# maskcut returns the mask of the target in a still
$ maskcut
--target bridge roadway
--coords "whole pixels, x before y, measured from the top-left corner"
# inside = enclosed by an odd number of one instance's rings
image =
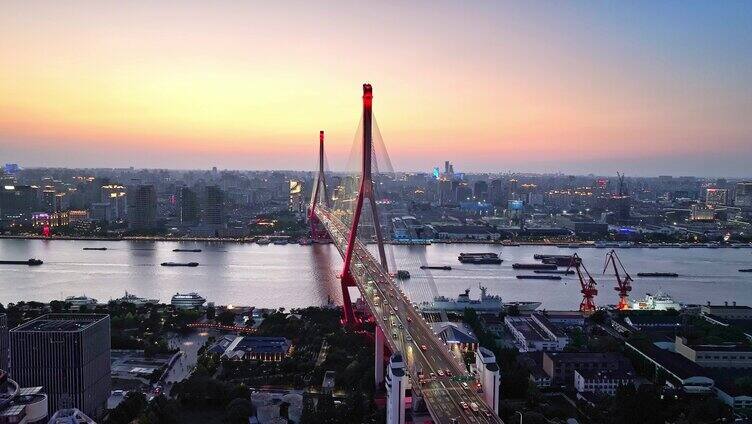
[[[407,369],[413,388],[422,393],[432,417],[437,423],[504,423],[485,403],[473,387],[474,381],[466,370],[461,358],[454,357],[445,343],[438,338],[419,312],[362,242],[356,240],[351,271],[362,297],[366,302],[392,351],[402,352],[407,364]],[[347,248],[349,228],[330,212],[317,205],[316,215],[325,227],[343,257]],[[472,411],[472,403],[477,404],[478,411]],[[467,385],[459,380],[464,377]],[[422,370],[422,379],[418,374]]]

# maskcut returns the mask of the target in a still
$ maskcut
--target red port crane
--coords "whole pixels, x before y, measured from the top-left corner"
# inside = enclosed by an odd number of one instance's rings
[[[622,263],[615,250],[612,250],[606,254],[606,260],[603,271],[604,275],[610,263],[612,265],[617,282],[615,289],[619,294],[619,302],[617,306],[618,310],[625,310],[629,309],[628,294],[632,290],[631,283],[633,280]],[[624,275],[620,274],[619,267]]]
[[[579,256],[575,253],[572,257],[572,261],[570,266],[568,269],[574,266],[581,285],[581,291],[583,298],[580,307],[580,311],[590,313],[594,312],[596,309],[594,299],[598,292],[596,287],[597,283],[587,270]]]

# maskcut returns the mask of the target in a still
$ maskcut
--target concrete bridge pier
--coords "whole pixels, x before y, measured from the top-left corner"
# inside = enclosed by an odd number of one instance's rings
[[[384,354],[385,336],[383,332],[380,327],[376,324],[375,331],[375,351],[374,355],[375,363],[375,382],[376,388],[380,388],[384,381],[384,373],[385,369],[384,358]]]

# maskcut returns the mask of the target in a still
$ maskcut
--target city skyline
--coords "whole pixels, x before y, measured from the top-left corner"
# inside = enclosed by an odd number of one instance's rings
[[[0,157],[24,166],[267,169],[315,169],[316,131],[327,130],[329,164],[335,170],[343,167],[355,130],[360,83],[373,82],[376,114],[396,171],[427,171],[449,158],[465,172],[557,172],[581,174],[678,175],[750,177],[752,126],[745,118],[752,112],[752,93],[747,83],[752,72],[752,32],[745,24],[752,15],[752,7],[742,2],[708,3],[567,4],[563,5],[478,3],[472,8],[444,3],[415,5],[334,3],[325,10],[308,4],[249,5],[184,3],[179,7],[143,3],[85,2],[74,8],[40,2],[10,2],[0,20]]]

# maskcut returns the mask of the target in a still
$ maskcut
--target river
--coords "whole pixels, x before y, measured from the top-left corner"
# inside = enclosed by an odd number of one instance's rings
[[[45,302],[73,295],[86,295],[102,302],[130,293],[168,303],[173,294],[195,291],[218,305],[232,304],[287,308],[326,304],[329,299],[340,303],[339,283],[336,277],[342,261],[333,245],[264,245],[229,243],[39,240],[0,239],[0,260],[43,259],[45,264],[36,267],[0,265],[0,303],[34,300]],[[404,290],[417,302],[430,300],[433,292],[426,272],[419,269],[421,264],[453,266],[451,271],[431,270],[435,289],[442,295],[452,297],[469,287],[472,297],[479,297],[479,283],[507,301],[540,301],[546,309],[577,309],[581,298],[578,282],[574,276],[565,276],[562,281],[517,280],[511,265],[516,262],[533,262],[534,253],[563,254],[577,252],[600,285],[596,304],[614,304],[617,300],[613,275],[602,275],[606,249],[583,248],[575,250],[555,247],[443,244],[428,246],[392,246],[390,256],[397,264],[397,268],[409,270],[413,278],[403,282]],[[752,305],[752,274],[737,272],[741,268],[752,268],[752,249],[659,249],[634,248],[618,250],[619,255],[634,279],[632,298],[642,297],[646,292],[666,291],[681,303],[730,302]],[[457,261],[458,252],[500,251],[503,265],[464,265]],[[639,278],[637,272],[675,272],[681,275],[677,278]],[[167,261],[200,263],[199,267],[164,267],[159,264]],[[172,252],[176,248],[201,248],[201,253]],[[106,251],[83,251],[83,247],[107,247]]]

